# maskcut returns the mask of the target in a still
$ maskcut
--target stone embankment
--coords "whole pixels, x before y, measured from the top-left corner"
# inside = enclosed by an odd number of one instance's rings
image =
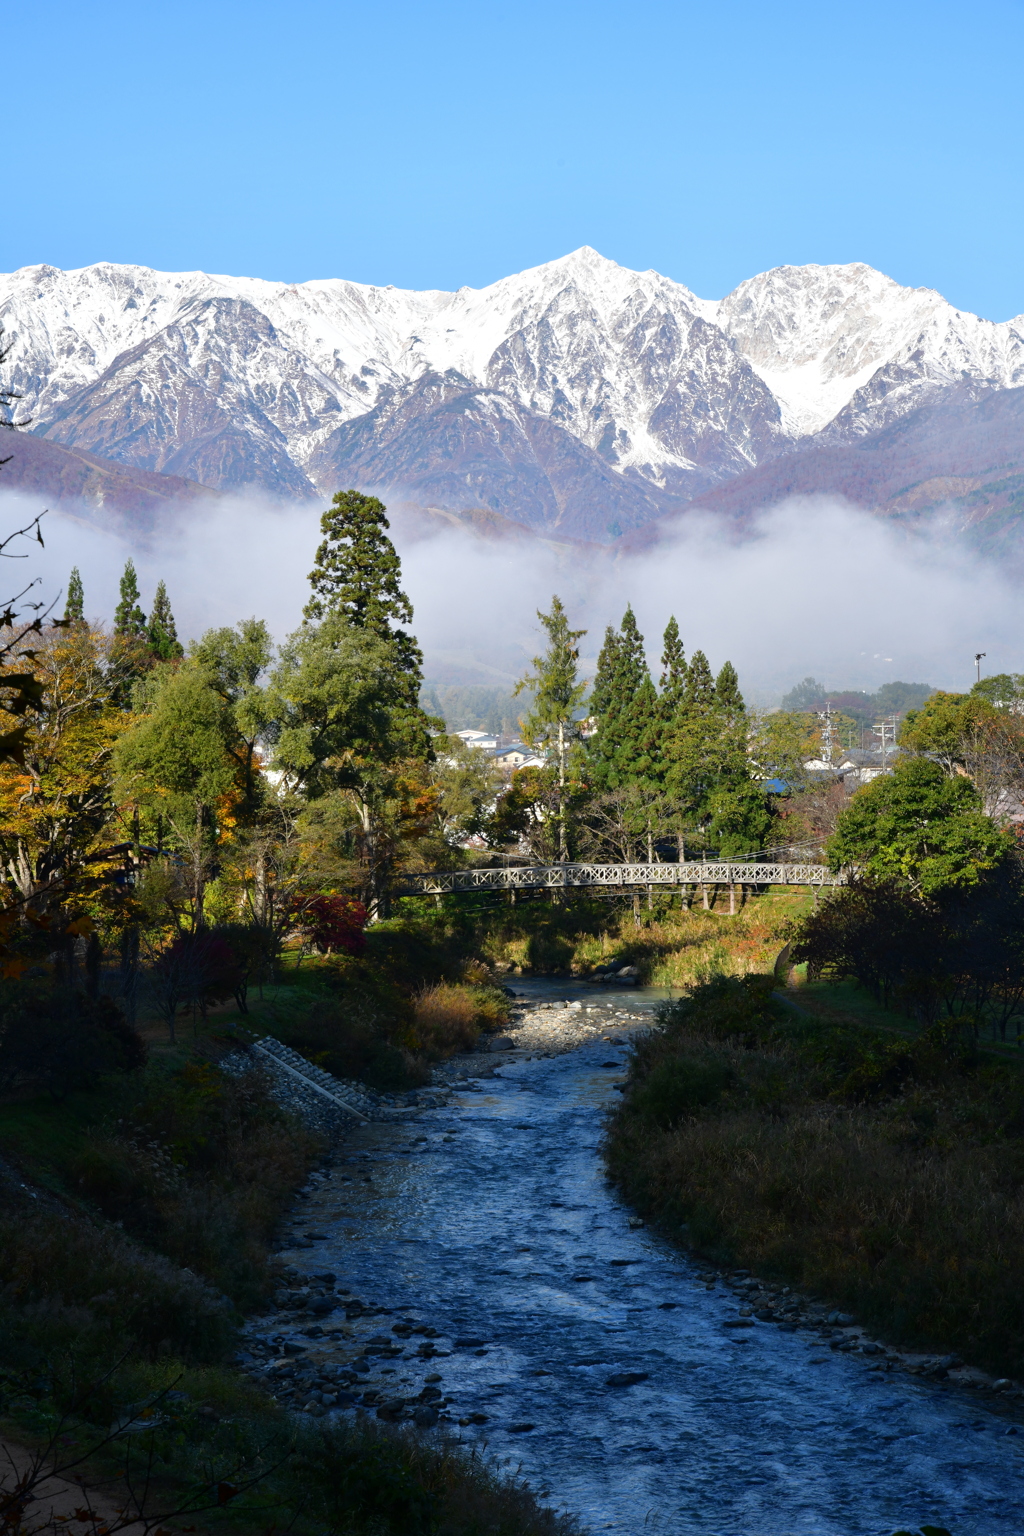
[[[298,1115],[307,1125],[336,1139],[356,1124],[400,1118],[412,1108],[437,1107],[446,1099],[430,1088],[402,1094],[379,1093],[356,1081],[340,1079],[314,1064],[273,1037],[267,1036],[242,1050],[233,1051],[221,1061],[222,1069],[237,1075],[254,1070],[263,1070],[271,1080],[273,1097],[284,1107]]]

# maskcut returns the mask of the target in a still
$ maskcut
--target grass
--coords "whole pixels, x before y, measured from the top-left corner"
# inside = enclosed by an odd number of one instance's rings
[[[436,1433],[427,1438],[364,1418],[327,1424],[295,1420],[230,1371],[171,1361],[124,1360],[87,1382],[72,1355],[34,1354],[22,1346],[17,1366],[0,1369],[0,1414],[21,1438],[66,1460],[82,1459],[76,1476],[115,1495],[125,1505],[125,1487],[145,1488],[144,1512],[150,1524],[244,1536],[280,1529],[307,1536],[327,1531],[334,1536],[580,1536],[575,1520],[542,1507],[517,1475],[499,1471],[481,1457]],[[130,1436],[109,1440],[109,1425],[131,1415],[137,1426]],[[0,1471],[0,1501],[6,1482]]]
[[[613,960],[638,966],[643,981],[650,985],[683,988],[713,973],[739,974],[770,969],[798,919],[811,909],[813,898],[800,891],[774,890],[751,898],[731,917],[723,900],[707,914],[700,906],[684,912],[678,896],[655,891],[650,909],[643,897],[636,920],[630,897],[612,902],[581,896],[568,896],[559,902],[538,899],[504,907],[448,913],[449,923],[461,923],[467,945],[472,944],[497,972],[585,976]]]
[[[1018,1277],[1024,1265],[1024,1078],[1014,1065],[978,1054],[970,1040],[942,1027],[910,1038],[850,1018],[801,1018],[773,998],[771,977],[715,979],[664,1010],[665,1029],[641,1042],[634,1051],[628,1090],[611,1126],[607,1146],[608,1169],[626,1196],[670,1235],[719,1261],[742,1264],[835,1299],[898,1342],[959,1352],[1000,1374],[1024,1375],[1024,1317],[1020,1312]]]
[[[441,982],[424,988],[415,996],[413,1024],[406,1038],[409,1045],[429,1058],[435,1059],[473,1049],[483,1032],[497,1032],[508,1022],[510,1010],[508,998],[498,989],[490,985]]]
[[[49,1461],[76,1462],[75,1475],[124,1503],[129,1482],[148,1487],[146,1515],[168,1529],[257,1536],[274,1529],[314,1536],[577,1536],[578,1524],[543,1507],[521,1480],[435,1433],[427,1437],[364,1418],[328,1426],[297,1420],[229,1366],[238,1340],[239,1314],[265,1296],[274,1279],[268,1241],[279,1216],[324,1146],[274,1103],[258,1072],[236,1079],[216,1071],[216,1059],[231,1043],[233,1025],[218,1010],[210,1032],[171,1048],[149,1027],[152,1049],[147,1068],[56,1101],[23,1095],[0,1105],[0,1152],[46,1193],[39,1197],[0,1176],[0,1427],[12,1440],[38,1448]],[[335,1052],[352,1047],[352,1012],[341,1018],[335,974],[296,966],[247,1021],[261,1032],[285,1019],[294,1037]],[[498,1020],[507,1005],[479,967],[448,990],[478,1026]],[[399,992],[390,1028],[410,1028],[414,1005]],[[393,996],[371,976],[362,993],[375,1003]],[[130,1418],[139,1425],[130,1438],[110,1436],[110,1425]],[[10,1478],[0,1469],[0,1509]]]

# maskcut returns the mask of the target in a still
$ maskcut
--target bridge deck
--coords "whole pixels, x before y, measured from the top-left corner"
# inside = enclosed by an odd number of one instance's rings
[[[696,884],[830,886],[843,883],[844,877],[816,864],[729,862],[689,862],[638,864],[559,864],[551,866],[518,866],[402,875],[400,883],[406,894],[439,894],[478,890],[557,889],[569,887],[598,887],[605,888],[691,885]]]

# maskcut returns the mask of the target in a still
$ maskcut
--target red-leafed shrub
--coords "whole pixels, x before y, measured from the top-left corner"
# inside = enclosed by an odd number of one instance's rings
[[[360,901],[340,896],[318,895],[297,902],[298,924],[314,947],[322,953],[342,951],[355,955],[362,953],[365,948],[366,909]]]

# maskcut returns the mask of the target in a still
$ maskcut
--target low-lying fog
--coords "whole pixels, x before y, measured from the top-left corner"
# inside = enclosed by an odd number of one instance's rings
[[[430,681],[509,685],[542,642],[535,614],[557,591],[586,635],[582,653],[592,669],[605,627],[633,604],[656,673],[661,633],[670,614],[676,614],[688,652],[703,647],[716,670],[727,657],[736,664],[747,697],[768,704],[810,672],[832,688],[874,688],[895,678],[964,690],[974,679],[974,653],[984,650],[986,673],[1024,670],[1024,652],[1016,577],[938,530],[928,538],[907,535],[861,511],[828,499],[798,498],[773,510],[740,542],[707,520],[684,520],[651,551],[628,554],[531,542],[493,542],[458,529],[411,536],[406,523],[395,535]],[[28,559],[4,565],[4,598],[36,574],[47,597],[64,587],[73,564],[82,571],[88,616],[110,620],[125,559],[134,558],[147,611],[157,580],[165,579],[182,639],[250,615],[265,617],[279,638],[298,625],[319,534],[317,508],[282,506],[241,497],[212,500],[181,512],[159,532],[136,535],[54,511],[44,520],[45,549],[23,543]],[[0,528],[8,530],[42,508],[32,497],[0,495]]]

